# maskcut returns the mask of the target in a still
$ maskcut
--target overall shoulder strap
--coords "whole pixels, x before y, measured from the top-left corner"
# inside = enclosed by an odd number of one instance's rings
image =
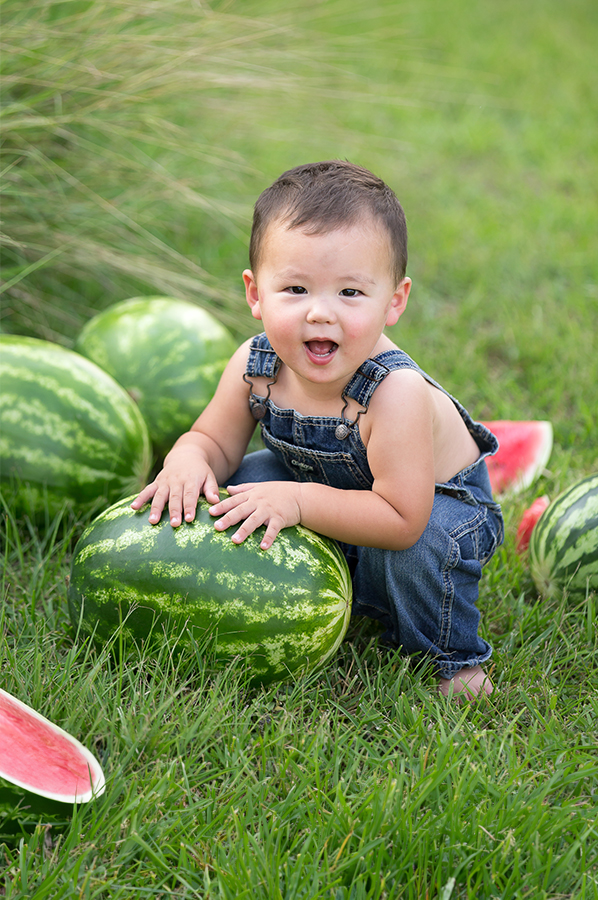
[[[404,351],[397,349],[392,349],[379,354],[375,357],[366,360],[352,377],[344,390],[343,395],[354,399],[362,406],[367,409],[372,396],[381,381],[392,371],[399,369],[410,369],[421,371],[418,365]]]
[[[256,336],[252,339],[245,374],[249,377],[263,377],[275,378],[278,373],[281,363],[280,359],[272,348],[265,334],[265,332]]]

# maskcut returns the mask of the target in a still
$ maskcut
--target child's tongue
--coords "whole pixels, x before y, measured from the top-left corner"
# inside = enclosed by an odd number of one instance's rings
[[[314,355],[323,356],[331,353],[333,349],[335,349],[337,345],[333,342],[328,340],[322,341],[313,340],[306,342],[307,347]]]

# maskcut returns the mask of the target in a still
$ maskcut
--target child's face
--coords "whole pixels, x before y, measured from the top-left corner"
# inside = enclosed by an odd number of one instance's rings
[[[371,219],[362,225],[313,235],[275,223],[266,231],[259,267],[256,273],[246,270],[243,274],[248,302],[255,318],[261,320],[272,347],[284,363],[302,379],[341,391],[353,373],[374,352],[385,326],[395,324],[406,305],[411,283],[406,277],[397,288],[393,278],[389,240],[381,227]]]

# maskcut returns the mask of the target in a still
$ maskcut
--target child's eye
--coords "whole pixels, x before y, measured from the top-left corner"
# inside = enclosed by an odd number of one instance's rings
[[[357,289],[344,289],[340,292],[341,296],[350,297],[356,297],[360,295],[362,293]]]
[[[286,288],[286,291],[290,292],[290,293],[298,295],[302,294],[307,293],[306,289],[301,286],[290,286]]]

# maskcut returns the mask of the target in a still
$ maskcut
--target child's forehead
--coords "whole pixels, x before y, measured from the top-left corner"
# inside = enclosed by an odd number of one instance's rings
[[[353,273],[360,272],[362,281],[368,281],[367,271],[379,273],[371,277],[372,282],[378,278],[381,268],[394,276],[392,247],[390,237],[384,228],[373,219],[344,227],[311,232],[308,226],[290,226],[282,220],[271,224],[264,236],[256,268],[257,275],[263,267],[273,271],[281,278],[307,276],[312,270],[321,272],[324,265],[330,273],[341,270]]]
[[[269,223],[263,235],[262,252],[267,253],[269,249],[278,244],[277,238],[282,238],[287,246],[292,245],[295,237],[297,243],[302,242],[305,237],[315,242],[319,240],[323,242],[333,235],[345,235],[357,239],[366,236],[378,244],[390,248],[390,235],[382,222],[378,221],[370,214],[364,214],[360,219],[342,226],[324,228],[308,222],[297,226],[290,225],[283,216]]]

